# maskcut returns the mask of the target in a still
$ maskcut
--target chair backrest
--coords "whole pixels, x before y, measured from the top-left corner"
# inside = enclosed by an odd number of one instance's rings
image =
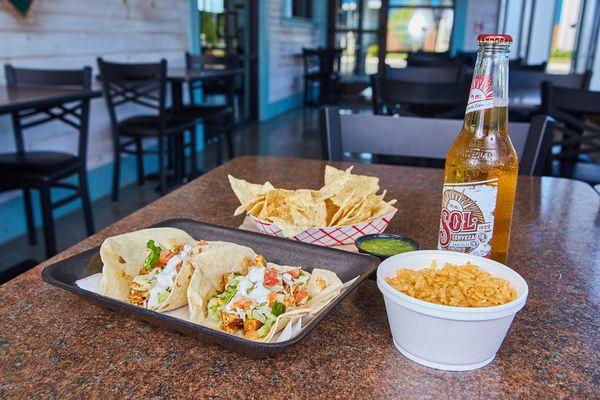
[[[414,82],[435,83],[454,83],[460,80],[461,70],[458,66],[446,67],[417,67],[393,68],[386,64],[385,73],[385,78],[389,79]]]
[[[554,86],[551,82],[543,82],[542,87],[542,112],[548,115],[554,119],[554,129],[552,133],[557,131],[558,135],[550,134],[545,145],[547,158],[546,163],[553,159],[564,161],[576,161],[580,156],[585,154],[600,153],[600,126],[590,121],[590,117],[600,118],[600,92],[567,88]],[[559,148],[559,152],[553,152],[551,148]]]
[[[5,75],[7,86],[12,87],[31,85],[71,87],[89,89],[91,88],[91,67],[86,67],[82,69],[66,70],[33,69],[27,68],[16,68],[9,64],[5,64]]]
[[[108,62],[99,57],[97,60],[104,94],[113,130],[113,134],[118,135],[118,122],[117,110],[120,106],[133,103],[155,111],[159,118],[159,134],[164,131],[166,116],[166,79],[167,63],[164,59],[157,63],[139,63],[133,64]]]
[[[324,107],[321,112],[321,135],[324,160],[343,161],[344,152],[361,153],[370,153],[379,155],[422,158],[443,160],[463,125],[463,121],[459,120],[405,117],[394,117],[363,114],[340,114],[338,108]],[[511,140],[520,159],[520,174],[533,175],[539,158],[540,141],[548,128],[547,117],[538,116],[533,119],[531,124],[523,123],[511,123],[509,128]]]
[[[447,83],[413,82],[390,79],[373,78],[380,79],[379,83],[374,83],[378,88],[378,100],[380,104],[379,108],[389,115],[433,117],[463,118],[471,83]]]
[[[515,70],[509,72],[509,87],[516,87],[539,88],[543,81],[548,81],[557,86],[572,88],[583,89],[587,87],[589,83],[590,73],[578,74],[567,74],[563,75],[559,74],[549,74],[542,71],[524,70]]]
[[[459,59],[455,58],[451,58],[448,53],[420,52],[413,53],[409,53],[407,59],[407,66],[434,67],[447,67],[458,66],[462,63]]]
[[[23,134],[23,130],[54,120],[59,120],[75,129],[79,132],[77,156],[85,162],[87,154],[87,145],[89,125],[90,98],[79,101],[50,107],[40,107],[12,112],[12,120],[15,139],[15,146],[18,153],[25,153],[25,148]],[[74,70],[57,70],[16,68],[9,64],[5,66],[5,74],[8,87],[26,87],[37,86],[78,89],[91,89],[92,71],[90,67]]]

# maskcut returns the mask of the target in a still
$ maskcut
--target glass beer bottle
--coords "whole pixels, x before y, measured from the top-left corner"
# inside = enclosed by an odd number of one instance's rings
[[[438,249],[464,252],[486,257],[505,263],[507,256],[518,170],[518,159],[508,133],[508,54],[512,38],[508,35],[484,34],[477,37],[479,47],[463,127],[448,153],[446,160],[438,245]]]

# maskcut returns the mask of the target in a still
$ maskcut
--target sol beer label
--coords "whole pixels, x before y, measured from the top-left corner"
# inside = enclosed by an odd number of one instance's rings
[[[494,221],[494,213],[496,206],[498,187],[498,178],[487,180],[487,181],[444,184],[443,190],[438,249],[461,252],[486,257],[490,255]]]
[[[493,94],[492,75],[490,74],[482,74],[474,77],[471,86],[465,115],[474,111],[478,111],[493,108],[494,104]]]

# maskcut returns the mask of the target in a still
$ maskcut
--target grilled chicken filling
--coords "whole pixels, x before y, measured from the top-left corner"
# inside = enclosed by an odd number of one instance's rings
[[[229,333],[242,334],[249,339],[259,339],[267,336],[278,317],[289,309],[304,305],[310,298],[309,293],[306,287],[310,276],[299,268],[277,268],[273,265],[269,266],[262,255],[258,255],[253,262],[247,274],[231,273],[223,275],[221,281],[221,290],[208,301],[208,309],[209,317],[219,322],[223,330]]]

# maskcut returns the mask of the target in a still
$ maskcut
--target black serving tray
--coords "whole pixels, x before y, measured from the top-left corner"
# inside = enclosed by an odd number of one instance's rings
[[[332,269],[344,283],[359,275],[359,278],[346,290],[309,322],[299,335],[287,341],[272,343],[265,343],[252,341],[120,301],[81,289],[74,283],[79,279],[102,271],[102,265],[99,255],[99,246],[48,266],[43,270],[42,277],[45,282],[72,292],[104,308],[115,311],[120,314],[147,322],[156,326],[177,331],[205,343],[217,344],[252,358],[266,358],[280,353],[302,341],[311,330],[349,293],[371,274],[378,267],[379,261],[376,257],[313,245],[287,239],[184,219],[170,219],[155,225],[152,227],[172,227],[184,230],[196,239],[227,241],[251,247],[256,253],[264,255],[267,260],[279,264],[301,266],[309,272],[316,268]]]

